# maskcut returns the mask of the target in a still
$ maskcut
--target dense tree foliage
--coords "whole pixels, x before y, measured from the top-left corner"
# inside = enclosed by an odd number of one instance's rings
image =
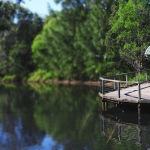
[[[148,37],[150,27],[149,22],[148,24],[150,18],[149,13],[150,9],[148,4],[147,1],[143,1],[139,0],[136,1],[132,0],[128,0],[130,1],[124,3],[120,1],[118,9],[109,19],[111,28],[110,32],[112,33],[108,35],[111,43],[110,45],[113,50],[117,49],[118,53],[119,53],[122,60],[124,60],[132,66],[135,70],[139,70],[143,68],[143,61],[145,61],[144,51],[149,44],[149,35]],[[113,35],[113,40],[112,38]]]
[[[3,75],[7,74],[8,75],[15,75],[18,79],[28,75],[29,72],[33,71],[35,65],[33,64],[32,57],[31,45],[33,40],[35,37],[41,30],[43,26],[43,22],[41,18],[36,14],[34,14],[28,10],[22,7],[11,2],[7,1],[8,2],[1,2],[1,9],[0,9],[2,12],[0,18],[0,29],[0,38],[1,36],[0,43],[0,56],[1,60],[0,65],[0,74]],[[7,9],[9,9],[10,13],[7,12]]]
[[[73,80],[71,79],[84,80],[98,80],[98,76],[109,74],[143,69],[148,68],[149,60],[144,57],[144,52],[149,45],[149,24],[150,14],[149,16],[150,7],[147,0],[136,0],[138,1],[130,0],[71,0],[55,0],[56,3],[62,3],[62,10],[58,12],[59,11],[49,10],[49,15],[44,18],[44,27],[42,28],[43,24],[42,19],[37,15],[32,13],[28,10],[18,5],[21,1],[17,1],[17,5],[9,1],[5,2],[4,1],[0,2],[0,56],[1,60],[0,65],[0,74],[4,76],[9,74],[14,75],[20,78],[26,77],[32,72],[31,76],[40,76],[38,79],[44,78],[41,80],[50,79],[66,79]]]
[[[63,5],[64,9],[60,12],[59,12],[54,16],[50,14],[49,21],[45,25],[42,32],[35,39],[32,46],[33,54],[33,58],[35,62],[39,67],[41,69],[47,69],[47,71],[52,72],[54,78],[65,79],[81,79],[83,80],[96,79],[99,77],[100,73],[104,73],[103,68],[105,47],[105,34],[108,29],[108,19],[107,11],[102,3],[89,1],[88,2],[84,1],[63,1],[62,5]]]

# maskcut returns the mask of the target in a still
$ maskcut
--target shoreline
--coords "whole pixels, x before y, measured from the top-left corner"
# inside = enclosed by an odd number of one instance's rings
[[[51,83],[54,84],[58,84],[71,85],[88,85],[99,86],[100,82],[99,84],[99,81],[82,81],[74,80],[68,81],[70,80],[66,80],[58,81],[60,80],[55,80]],[[45,82],[46,84],[48,83],[46,82]]]
[[[60,84],[65,85],[82,85],[95,86],[99,86],[100,84],[100,82],[98,81],[87,81],[73,80],[47,80],[43,82],[44,81],[23,81],[19,82],[11,81],[4,81],[0,80],[0,84],[19,84],[17,83],[26,84],[40,84],[51,85],[55,84],[54,85]]]

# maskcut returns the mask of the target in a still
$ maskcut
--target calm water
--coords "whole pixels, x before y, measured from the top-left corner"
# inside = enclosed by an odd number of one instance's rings
[[[142,113],[140,122],[139,123],[137,112],[129,110],[122,114],[121,108],[115,108],[113,104],[109,104],[109,110],[105,113],[101,111],[101,103],[97,95],[98,91],[98,87],[78,86],[49,86],[34,84],[35,85],[21,86],[10,85],[4,86],[0,86],[0,150],[135,150],[150,150],[150,113]]]

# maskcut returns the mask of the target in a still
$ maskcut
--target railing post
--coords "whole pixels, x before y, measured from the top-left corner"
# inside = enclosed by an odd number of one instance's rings
[[[117,82],[118,92],[118,98],[120,98],[120,82]]]
[[[141,98],[141,92],[140,83],[138,81],[138,99],[140,102]]]
[[[126,88],[128,85],[128,74],[126,74]]]
[[[114,90],[116,90],[116,83],[114,80],[114,85]],[[116,80],[116,76],[114,76],[114,79],[115,80]]]
[[[138,72],[136,72],[136,82],[138,82]]]
[[[148,73],[146,69],[146,82],[148,82]]]
[[[101,94],[102,92],[102,80],[100,78],[100,87],[99,88]]]

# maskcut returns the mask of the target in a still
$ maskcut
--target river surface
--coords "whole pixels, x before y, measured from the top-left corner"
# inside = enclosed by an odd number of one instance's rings
[[[120,107],[116,108],[114,104],[110,103],[107,113],[102,111],[102,105],[98,95],[99,87],[89,86],[66,86],[60,85],[50,86],[35,84],[30,85],[1,85],[0,88],[0,150],[150,150],[150,112],[145,112],[141,113],[141,118],[139,122],[137,111],[132,109],[128,110],[123,113]]]

